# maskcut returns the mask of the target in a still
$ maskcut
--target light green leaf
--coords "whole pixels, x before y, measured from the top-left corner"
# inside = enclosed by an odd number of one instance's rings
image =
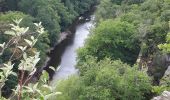
[[[26,43],[30,46],[32,46],[33,43],[31,43],[33,42],[27,39],[24,39]]]
[[[44,98],[45,97],[41,92],[40,90],[36,90],[36,92],[40,94],[42,96],[39,98]]]
[[[15,76],[17,76],[17,73],[13,72],[11,74]]]
[[[17,46],[21,51],[25,51],[27,47],[28,46],[22,47],[24,46]]]
[[[62,66],[58,66],[56,71],[58,71],[61,67]]]
[[[24,29],[23,34],[27,32],[29,29],[29,27],[25,28]]]
[[[42,80],[45,84],[49,78],[49,74],[44,70],[42,73],[41,78],[40,76],[41,82]]]
[[[32,43],[32,46],[34,46],[38,40],[39,39],[34,39]]]
[[[13,20],[18,26],[22,20],[23,19],[17,19]]]
[[[52,66],[48,67],[53,70],[54,72],[55,70],[56,69]]]
[[[0,47],[3,48],[5,47],[5,42],[2,44],[0,44]]]
[[[5,33],[3,34],[14,36],[16,36],[16,33],[13,31],[5,31]]]
[[[34,24],[37,28],[39,26],[38,23],[34,23]]]
[[[38,83],[36,83],[33,87],[34,92],[35,90],[39,90],[36,88],[38,87]]]
[[[25,52],[23,55],[24,60],[28,59],[27,58],[27,54]]]
[[[4,64],[4,67],[0,68],[0,70],[1,68],[6,78],[11,74],[13,74],[13,71],[12,71],[14,64],[13,64],[10,62],[6,63],[8,64]]]
[[[41,26],[42,24],[42,22],[38,22],[40,23],[37,25]]]
[[[26,88],[25,92],[32,93],[34,93],[34,91],[31,86],[30,83],[28,86],[24,86],[25,90]]]
[[[52,87],[48,85],[44,85],[42,86],[52,92]]]
[[[35,40],[34,36],[31,36],[31,39],[34,40]]]
[[[32,76],[36,71],[36,68],[32,69],[34,70],[28,75]]]
[[[56,92],[46,95],[45,96],[45,100],[47,100],[57,95],[62,94],[61,92]]]

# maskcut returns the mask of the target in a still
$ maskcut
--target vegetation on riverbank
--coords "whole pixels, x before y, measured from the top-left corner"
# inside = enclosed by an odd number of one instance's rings
[[[124,64],[120,61],[114,61],[107,58],[104,59],[100,61],[97,61],[97,59],[93,57],[87,57],[85,62],[79,67],[80,71],[80,77],[76,76],[71,77],[67,80],[63,81],[60,82],[56,89],[64,94],[55,97],[59,99],[60,100],[90,100],[88,99],[95,100],[149,100],[148,95],[150,95],[151,91],[151,84],[150,77],[144,72],[138,70],[137,66],[132,67],[128,66],[130,65]]]
[[[153,95],[157,95],[165,90],[169,90],[169,78],[166,77],[166,82],[163,78],[161,81],[164,80],[164,85],[159,83],[165,71],[169,65],[167,59],[163,59],[167,52],[161,52],[160,48],[164,51],[169,51],[169,45],[163,43],[169,41],[166,37],[169,30],[169,23],[170,17],[169,13],[170,1],[168,0],[100,0],[100,3],[97,8],[96,15],[96,27],[91,30],[91,34],[86,41],[85,46],[78,50],[77,67],[80,71],[80,77],[71,77],[67,80],[61,82],[58,86],[59,91],[63,91],[63,95],[57,96],[62,100],[71,100],[76,99],[85,100],[89,99],[96,100],[105,100],[103,99],[112,100],[147,100],[152,99]],[[157,57],[161,57],[160,59]]]
[[[9,31],[11,27],[10,24],[13,23],[13,20],[22,18],[23,19],[21,23],[20,22],[20,27],[29,27],[29,32],[28,30],[29,35],[37,36],[35,34],[36,28],[34,24],[34,23],[38,22],[42,22],[43,27],[45,27],[45,33],[40,37],[35,45],[30,52],[35,51],[39,51],[40,53],[40,60],[36,66],[37,67],[43,66],[44,63],[47,57],[46,53],[49,48],[50,50],[50,46],[54,46],[59,37],[59,34],[67,29],[69,25],[71,25],[76,18],[87,11],[95,4],[96,4],[97,0],[81,0],[83,1],[75,0],[46,0],[0,0],[0,43],[2,43],[7,41],[11,38],[9,36],[5,35],[5,31]],[[3,87],[3,91],[5,89],[2,94],[3,96],[8,97],[12,91],[10,90],[13,89],[17,84],[17,77],[10,75],[7,82],[6,83]],[[0,57],[0,64],[6,63],[9,60],[14,49],[13,47],[10,47],[6,49],[6,51]],[[18,73],[18,67],[16,64],[13,70]],[[14,57],[19,57],[18,53],[14,53]],[[13,61],[13,63],[19,63],[19,62],[18,58],[17,60]],[[26,44],[22,41],[20,41],[22,45]]]
[[[165,90],[170,91],[170,75],[164,76],[165,71],[169,65],[169,45],[170,39],[169,35],[170,5],[170,0],[100,0],[100,3],[95,14],[96,18],[95,22],[96,24],[95,28],[91,30],[91,33],[85,43],[85,46],[78,50],[77,67],[79,70],[79,76],[73,76],[58,83],[56,88],[48,87],[48,74],[46,73],[42,76],[37,84],[25,86],[25,83],[23,79],[26,71],[27,73],[28,79],[35,71],[37,67],[41,65],[44,60],[46,55],[45,52],[48,48],[56,43],[59,33],[65,30],[73,21],[76,17],[82,14],[86,11],[89,10],[92,5],[97,3],[97,0],[21,0],[2,0],[0,9],[3,13],[0,14],[0,44],[2,55],[0,61],[3,67],[0,73],[2,83],[3,83],[1,87],[3,96],[8,97],[12,93],[11,88],[18,91],[14,92],[18,99],[18,100],[22,99],[26,100],[32,98],[32,99],[39,98],[43,100],[53,97],[49,99],[70,100],[146,100],[150,100],[153,96],[158,95]],[[10,40],[11,37],[5,34],[14,36],[15,41],[11,41],[13,45],[4,44],[3,42]],[[23,21],[19,24],[20,21],[14,21],[16,25],[9,25],[16,18],[23,18]],[[40,38],[36,33],[43,33]],[[42,21],[42,24],[35,24],[33,23]],[[34,53],[40,50],[40,58],[38,53]],[[30,31],[26,28],[21,27],[29,27]],[[37,29],[37,25],[42,27]],[[43,25],[46,29],[44,33]],[[11,27],[13,31],[8,31]],[[3,89],[10,90],[4,92]],[[6,11],[11,10],[13,11],[6,12]],[[48,89],[50,91],[43,91]],[[19,57],[20,59],[15,59]]]

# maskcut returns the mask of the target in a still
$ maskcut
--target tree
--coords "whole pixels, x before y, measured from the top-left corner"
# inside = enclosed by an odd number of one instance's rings
[[[35,18],[37,22],[40,21],[41,21],[43,26],[48,30],[49,37],[51,46],[53,46],[57,41],[59,34],[61,31],[65,31],[68,27],[74,20],[77,17],[82,14],[86,11],[89,10],[92,5],[96,3],[97,0],[81,0],[83,1],[75,0],[51,0],[53,1],[45,0],[37,0],[39,1],[31,0],[33,1],[26,0],[21,0],[18,4],[19,6],[19,10],[25,13],[29,14]]]
[[[60,100],[111,100],[127,100],[131,99],[136,100],[145,100],[150,98],[146,98],[146,95],[150,93],[151,89],[151,86],[150,79],[145,72],[140,71],[135,67],[130,67],[129,65],[125,64],[124,64],[120,61],[113,61],[107,58],[98,62],[95,58],[91,57],[87,57],[87,60],[80,67],[79,65],[80,72],[80,76],[75,76],[71,77],[68,79],[60,82],[57,87],[57,90],[61,91],[63,94],[56,97]]]
[[[160,83],[159,86],[154,86],[153,88],[153,92],[157,93],[158,94],[159,94],[166,90],[167,91],[168,90],[169,92],[170,88],[170,78],[169,74],[170,76],[169,70],[169,66],[168,64],[168,68],[165,69],[167,70],[166,72],[164,68],[163,72],[164,70],[164,76],[160,79]],[[169,31],[166,37],[166,43],[160,44],[158,46],[160,50],[161,50],[163,54],[167,54],[168,57],[170,55],[168,55],[170,52],[170,33]],[[170,21],[169,24],[170,26]]]
[[[100,5],[99,5],[97,10],[96,13],[95,12],[97,22],[101,20],[109,19],[112,18],[116,18],[119,14],[120,12],[121,14],[120,5],[117,5],[113,3],[109,0],[101,0],[100,3]]]
[[[49,35],[50,44],[53,45],[55,44],[58,38],[58,34],[60,33],[60,24],[59,26],[60,20],[60,16],[59,16],[57,11],[54,11],[57,9],[54,9],[50,2],[46,0],[33,1],[21,0],[19,3],[19,7],[20,11],[24,12],[31,15],[31,16],[35,17],[36,21],[41,21],[43,26],[48,30],[48,35],[49,33],[48,37]]]
[[[86,56],[89,55],[96,57],[100,60],[106,57],[108,57],[114,60],[120,59],[122,61],[126,63],[133,64],[134,64],[137,58],[139,51],[139,47],[138,42],[135,38],[136,31],[135,26],[127,22],[122,22],[119,20],[113,20],[109,19],[100,23],[92,32],[92,33],[85,43],[85,47],[79,49],[78,56],[78,61],[83,62]]]

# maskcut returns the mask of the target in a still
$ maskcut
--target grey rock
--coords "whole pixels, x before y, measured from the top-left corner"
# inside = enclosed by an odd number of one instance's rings
[[[155,97],[152,99],[150,100],[170,100],[170,92],[169,91],[165,91],[159,96]]]

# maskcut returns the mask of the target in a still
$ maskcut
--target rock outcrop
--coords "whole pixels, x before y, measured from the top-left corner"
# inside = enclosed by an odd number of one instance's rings
[[[170,82],[170,67],[169,65],[165,73],[160,82],[160,85],[163,85],[168,86]],[[169,98],[169,100],[170,100],[170,99]]]
[[[170,100],[170,92],[169,91],[165,91],[159,96],[155,97],[152,99],[150,100]]]

